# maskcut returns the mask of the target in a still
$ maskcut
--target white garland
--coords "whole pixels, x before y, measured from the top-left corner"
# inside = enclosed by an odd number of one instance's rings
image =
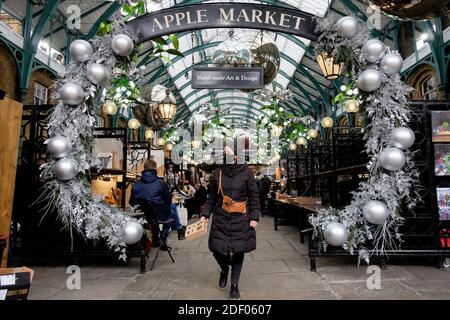
[[[72,145],[72,151],[67,157],[75,161],[79,172],[73,180],[63,181],[56,178],[53,173],[53,167],[57,159],[53,159],[43,166],[41,177],[46,182],[45,191],[37,201],[45,203],[45,215],[55,207],[58,213],[58,218],[71,233],[73,228],[88,239],[105,239],[108,246],[115,251],[120,253],[120,259],[126,259],[126,245],[123,238],[122,227],[127,221],[133,219],[130,215],[118,208],[112,207],[98,199],[91,197],[91,188],[87,178],[87,173],[92,168],[99,167],[92,155],[92,146],[94,135],[95,116],[108,88],[95,85],[88,80],[86,74],[86,66],[92,63],[99,63],[105,65],[113,77],[120,71],[116,67],[117,60],[112,50],[111,45],[112,38],[118,34],[126,34],[133,38],[127,31],[119,14],[114,19],[114,27],[111,33],[101,37],[97,36],[90,42],[93,48],[93,54],[89,61],[77,63],[73,61],[67,66],[65,75],[54,83],[55,92],[54,97],[60,101],[54,109],[50,117],[48,127],[50,138],[59,135],[68,138]],[[79,84],[85,92],[85,101],[77,106],[67,105],[61,101],[60,92],[62,86],[67,83]],[[132,68],[127,71],[130,76],[134,74],[137,69]],[[129,1],[119,1],[123,4]]]
[[[326,250],[327,244],[323,237],[323,232],[328,224],[335,221],[340,222],[349,230],[349,236],[343,248],[351,253],[358,252],[360,260],[365,260],[368,264],[371,254],[382,255],[388,250],[398,250],[397,245],[400,241],[401,236],[398,230],[403,221],[399,211],[401,206],[405,201],[409,210],[415,206],[418,200],[418,195],[415,188],[419,173],[412,165],[412,151],[405,151],[407,162],[405,166],[400,170],[392,172],[384,170],[379,163],[379,155],[385,148],[390,146],[390,134],[393,129],[400,126],[406,127],[410,119],[411,111],[407,106],[407,97],[412,89],[401,81],[399,74],[391,75],[384,75],[381,87],[372,93],[363,93],[362,97],[367,123],[365,130],[366,151],[370,159],[368,166],[369,176],[367,180],[361,183],[357,191],[353,192],[353,197],[351,203],[341,210],[331,209],[324,209],[313,215],[308,219],[314,228],[314,236],[321,239],[321,246]],[[366,27],[361,27],[356,36],[349,39],[340,38],[333,29],[334,21],[327,19],[318,23],[318,30],[324,33],[322,37],[331,40],[334,47],[332,55],[336,54],[341,47],[351,48],[356,54],[358,63],[351,69],[352,79],[357,79],[359,73],[370,67],[378,70],[378,65],[368,63],[361,53],[361,48],[369,38],[369,32]],[[378,200],[384,203],[391,213],[383,225],[373,225],[364,219],[362,208],[371,200]]]

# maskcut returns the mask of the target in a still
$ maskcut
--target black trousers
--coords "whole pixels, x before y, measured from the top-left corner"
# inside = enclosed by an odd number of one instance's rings
[[[218,252],[213,252],[213,255],[217,261],[219,265],[223,271],[228,271],[229,269],[230,264],[232,269],[231,276],[231,284],[238,284],[243,265],[244,255],[244,253],[236,253],[225,255],[223,255]]]

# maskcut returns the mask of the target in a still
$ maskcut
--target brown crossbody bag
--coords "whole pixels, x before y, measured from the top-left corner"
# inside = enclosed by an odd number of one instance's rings
[[[246,214],[247,205],[247,201],[238,202],[233,200],[232,198],[226,195],[224,195],[222,187],[222,171],[220,170],[219,182],[218,195],[219,193],[222,195],[223,199],[222,204],[222,208],[225,212],[230,213],[237,213]]]

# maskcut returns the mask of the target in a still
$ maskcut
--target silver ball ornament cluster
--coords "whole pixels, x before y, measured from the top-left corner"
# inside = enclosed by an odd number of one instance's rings
[[[74,179],[78,172],[78,163],[73,159],[69,158],[72,148],[72,144],[68,138],[60,136],[55,136],[47,141],[47,149],[49,153],[53,158],[57,159],[53,166],[53,172],[56,178],[64,181],[68,181]],[[92,45],[87,41],[79,39],[71,43],[69,50],[72,60],[78,63],[86,64],[86,77],[92,84],[100,86],[106,84],[110,77],[110,72],[107,66],[97,62],[87,63],[91,60],[94,51]],[[85,101],[85,93],[83,87],[77,83],[69,82],[62,86],[59,93],[63,103],[68,105],[75,106],[79,105]],[[132,40],[128,35],[120,34],[114,37],[111,44],[113,52],[117,55],[123,57],[129,56],[134,51],[134,44]]]

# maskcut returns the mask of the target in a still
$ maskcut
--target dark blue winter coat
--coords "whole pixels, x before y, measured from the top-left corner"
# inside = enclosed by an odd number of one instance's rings
[[[153,169],[143,171],[140,182],[136,182],[132,188],[129,203],[132,206],[138,205],[143,201],[152,202],[156,207],[156,219],[161,220],[167,219],[171,213],[172,196],[168,189],[167,184],[157,176],[157,171]]]

